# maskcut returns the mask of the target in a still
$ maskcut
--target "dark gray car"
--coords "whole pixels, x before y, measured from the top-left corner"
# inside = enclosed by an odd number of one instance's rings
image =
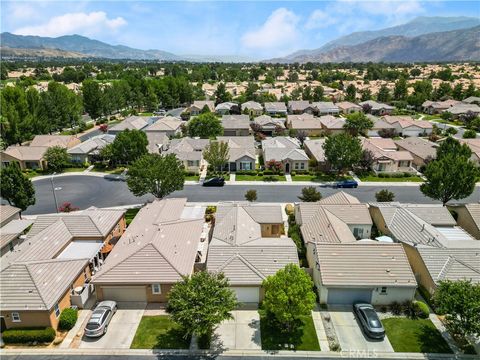
[[[371,304],[365,303],[357,303],[353,305],[353,309],[356,316],[359,321],[364,332],[368,337],[375,339],[383,339],[385,336],[385,330],[375,310]]]
[[[85,328],[85,336],[90,337],[99,337],[103,335],[107,332],[108,326],[113,316],[117,310],[117,305],[115,301],[102,301],[97,305],[90,318]]]

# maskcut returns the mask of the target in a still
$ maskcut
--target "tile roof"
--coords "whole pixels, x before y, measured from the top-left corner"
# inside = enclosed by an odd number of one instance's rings
[[[403,115],[399,116],[386,115],[383,117],[386,122],[392,125],[398,124],[402,129],[405,129],[409,127],[418,127],[424,129],[432,129],[433,127],[432,123],[428,121],[420,120],[414,120],[411,116],[407,116]]]
[[[312,103],[313,108],[314,107],[320,112],[338,112],[339,110],[339,108],[336,103],[335,105],[333,102],[316,102]]]
[[[288,102],[288,107],[293,111],[302,111],[308,108],[313,108],[313,105],[308,101],[299,100],[297,101],[293,100]]]
[[[97,154],[107,145],[113,143],[115,136],[108,134],[103,134],[91,138],[67,150],[68,154]]]
[[[1,204],[0,207],[0,222],[2,222],[7,219],[21,212],[21,209],[18,208],[7,204]]]
[[[267,115],[262,115],[255,118],[254,118],[253,122],[258,125],[263,127],[268,125],[273,126],[278,126],[284,129],[285,125],[284,124],[285,120],[281,118],[272,118],[271,116]]]
[[[287,110],[287,108],[284,102],[265,102],[264,106],[266,112],[279,112],[277,111],[286,112]]]
[[[130,116],[121,122],[115,125],[108,129],[109,132],[118,132],[123,131],[127,129],[132,130],[140,130],[146,127],[149,123],[148,118],[141,116]]]
[[[155,122],[144,129],[145,132],[161,132],[176,131],[180,128],[183,123],[183,121],[175,117],[170,116],[166,116],[158,119]]]
[[[374,287],[378,286],[401,287],[416,287],[417,283],[404,250],[401,244],[382,244],[372,241],[360,241],[350,244],[317,244],[316,249],[320,270],[321,283],[325,286],[370,286]]]
[[[371,106],[372,110],[379,110],[383,109],[390,110],[394,110],[395,108],[395,107],[385,104],[377,102],[373,100],[367,100],[369,101],[364,101],[359,103],[360,106],[366,105],[367,104]]]
[[[298,115],[287,115],[287,124],[290,124],[291,129],[303,130],[318,129],[322,129],[322,125],[321,121],[317,118],[310,114],[302,114]]]
[[[146,132],[146,134],[148,142],[147,148],[148,152],[154,154],[158,154],[167,147],[170,141],[168,137],[165,132],[159,132],[153,131],[155,132]]]
[[[345,124],[346,123],[345,119],[341,118],[338,118],[331,115],[326,115],[318,118],[324,128],[332,130],[341,130]]]
[[[248,101],[240,105],[242,109],[257,110],[263,110],[263,106],[259,103],[254,101]]]
[[[318,203],[323,204],[360,204],[360,201],[355,197],[343,191],[339,191],[331,195],[321,199]]]
[[[197,139],[186,137],[184,138],[171,140],[168,151],[165,153],[172,153],[176,154],[178,159],[183,160],[202,160],[202,152],[209,143],[210,141],[207,139]]]
[[[425,159],[429,157],[434,158],[436,157],[436,150],[438,145],[434,143],[424,139],[417,137],[410,137],[405,139],[395,140],[395,144],[414,155],[420,157],[421,159]]]
[[[472,203],[473,204],[466,204],[465,207],[471,216],[477,227],[480,231],[480,204],[476,204]]]
[[[255,149],[254,140],[253,136],[217,136],[216,141],[227,142],[229,147],[229,161],[233,162],[245,156],[250,157],[253,161],[256,157]]]
[[[38,161],[42,160],[45,153],[48,149],[48,147],[42,146],[10,146],[0,153],[6,154],[12,157],[21,161]]]
[[[342,110],[347,110],[351,108],[354,108],[358,110],[361,110],[362,108],[361,106],[351,102],[345,101],[341,102],[339,102],[335,103],[336,106]]]
[[[393,150],[389,147],[397,148],[394,143],[391,139],[375,138],[362,138],[362,149],[371,151],[375,160],[388,159],[395,161],[412,161],[413,158],[410,152],[406,151],[401,151]],[[382,146],[386,146],[389,148],[382,148]]]
[[[34,221],[27,219],[14,219],[0,229],[0,249],[7,245],[13,240],[23,233]]]
[[[78,138],[74,136],[68,135],[36,135],[32,141],[31,140],[30,146],[41,147],[45,146],[46,147],[60,146],[66,148],[72,142],[79,142]]]
[[[305,140],[304,143],[304,148],[307,149],[318,162],[324,162],[326,161],[325,152],[323,148],[324,142],[325,144],[325,139],[323,138],[321,139]]]
[[[250,119],[248,115],[223,115],[221,120],[223,128],[228,129],[250,129]]]

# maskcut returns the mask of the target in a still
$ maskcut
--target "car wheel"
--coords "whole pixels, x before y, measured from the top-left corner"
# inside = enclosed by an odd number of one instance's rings
[[[107,324],[104,328],[103,335],[105,335],[107,331],[108,327],[108,326]]]

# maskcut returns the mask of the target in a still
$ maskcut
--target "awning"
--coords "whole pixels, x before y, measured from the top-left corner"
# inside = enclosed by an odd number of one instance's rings
[[[62,252],[57,258],[66,259],[83,259],[85,258],[90,259],[94,258],[104,245],[103,241],[98,241],[94,240],[90,241],[86,240],[78,240],[70,243]]]

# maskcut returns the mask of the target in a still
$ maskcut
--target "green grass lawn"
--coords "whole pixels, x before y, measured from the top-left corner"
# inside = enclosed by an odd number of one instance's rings
[[[153,116],[153,112],[143,112],[141,113],[137,114],[140,116]]]
[[[185,181],[199,181],[200,176],[198,175],[185,175]]]
[[[264,181],[264,178],[268,176],[247,175],[236,175],[236,181]],[[284,175],[268,175],[274,177],[278,180],[276,181],[286,181],[286,179]]]
[[[371,182],[423,182],[422,178],[417,176],[405,177],[380,177],[373,175],[368,175],[364,176],[359,176],[360,181]]]
[[[285,346],[285,344],[291,344],[290,349],[309,351],[320,351],[320,348],[312,317],[309,315],[302,318],[302,323],[299,328],[289,333],[285,332],[284,329],[279,329],[267,316],[263,310],[259,310],[260,315],[260,319],[262,350],[289,350]]]
[[[131,209],[128,209],[125,214],[126,225],[128,226],[132,221],[133,219],[136,215],[139,212],[140,208],[135,208]]]
[[[103,167],[99,167],[95,166],[91,171],[96,172],[101,172],[105,173],[118,175],[122,173],[125,169],[125,167],[117,167],[113,168]]]
[[[429,319],[390,318],[382,320],[382,323],[386,331],[387,336],[392,346],[396,352],[410,352],[433,353],[452,353],[451,349],[443,338],[440,333]]]
[[[162,315],[158,316],[143,316],[138,327],[130,348],[133,349],[188,349],[190,344],[190,337],[185,338],[183,333],[175,323],[171,319],[168,315]]]
[[[323,174],[305,175],[301,174],[303,175],[296,175],[292,176],[292,181],[305,181],[318,182],[339,181],[343,180],[352,179],[352,177],[350,176],[339,176],[327,174]]]
[[[62,173],[77,172],[82,172],[87,169],[84,167],[74,167],[70,168],[67,168],[63,169]]]

